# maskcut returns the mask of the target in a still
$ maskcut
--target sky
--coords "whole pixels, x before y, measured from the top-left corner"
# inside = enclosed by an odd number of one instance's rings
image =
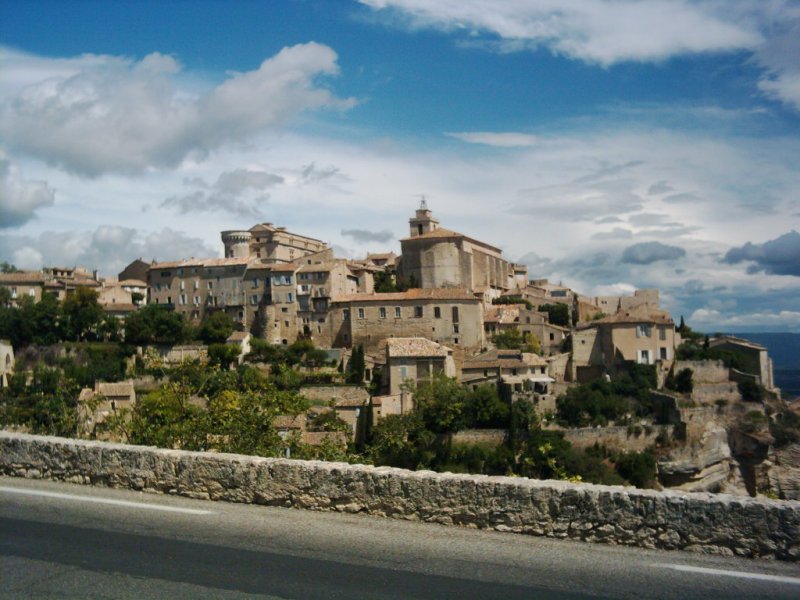
[[[362,258],[367,252],[396,251],[422,196],[442,225],[501,247],[507,259],[528,265],[531,278],[548,278],[591,296],[659,287],[663,306],[701,331],[800,331],[800,2],[784,0],[464,0],[80,1],[0,0],[0,258],[22,268],[82,265],[113,276],[134,258],[164,260],[222,255],[219,231],[268,222],[332,243],[340,256]]]

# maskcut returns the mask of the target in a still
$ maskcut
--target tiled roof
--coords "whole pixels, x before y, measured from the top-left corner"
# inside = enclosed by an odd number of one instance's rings
[[[523,352],[519,350],[493,349],[466,360],[463,367],[464,369],[479,368],[493,368],[497,367],[506,368],[520,368],[540,366],[547,366],[547,361],[543,358],[535,354]]]
[[[464,234],[440,227],[433,230],[428,231],[420,235],[417,235],[401,239],[401,243],[410,241],[421,240],[450,239],[463,239],[475,244],[488,248],[499,253],[503,250],[485,242],[478,240]]]
[[[403,292],[343,295],[333,298],[332,302],[386,302],[433,299],[446,300],[467,300],[480,301],[477,297],[464,288],[415,288]]]
[[[41,283],[45,280],[43,276],[40,272],[20,271],[15,273],[4,273],[0,274],[0,284],[27,283]]]
[[[758,350],[765,350],[766,348],[762,345],[752,341],[745,339],[727,335],[716,337],[710,339],[709,344],[712,347],[722,344],[729,343],[735,345],[746,347]]]
[[[509,324],[519,322],[520,310],[520,305],[496,305],[488,308],[485,313],[484,321],[488,323]]]
[[[147,283],[143,281],[134,279],[127,279],[125,280],[119,281],[116,285],[123,287],[142,287],[147,288]]]
[[[234,331],[227,339],[227,341],[232,342],[240,342],[246,339],[251,335],[249,332],[241,331]]]
[[[614,314],[591,322],[587,324],[590,327],[607,324],[646,323],[650,323],[670,325],[674,325],[674,322],[669,312],[644,305],[640,305],[626,310],[622,310]]]
[[[209,267],[232,266],[245,265],[256,260],[251,257],[232,257],[230,258],[185,259],[176,261],[170,261],[151,264],[149,269],[181,268],[184,267]]]
[[[390,338],[386,340],[387,349],[390,358],[407,357],[445,357],[452,353],[451,349],[436,342],[423,338]]]

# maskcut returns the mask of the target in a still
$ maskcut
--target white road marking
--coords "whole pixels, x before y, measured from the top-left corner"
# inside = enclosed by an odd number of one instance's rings
[[[685,572],[690,572],[711,575],[723,576],[741,578],[800,585],[800,578],[756,573],[740,571],[734,571],[674,564],[658,564],[657,566]]]
[[[213,514],[213,511],[193,509],[154,504],[102,498],[98,498],[80,495],[74,495],[36,490],[24,489],[0,486],[0,493],[5,493],[34,496],[91,503],[104,504],[149,510],[199,515]]]

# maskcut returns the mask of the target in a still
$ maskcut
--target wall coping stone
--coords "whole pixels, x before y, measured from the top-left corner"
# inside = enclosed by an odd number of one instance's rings
[[[47,479],[186,496],[195,498],[355,513],[593,542],[800,561],[800,501],[784,501],[719,494],[647,490],[638,488],[522,478],[433,472],[343,463],[196,452],[0,431],[0,474],[37,479]]]

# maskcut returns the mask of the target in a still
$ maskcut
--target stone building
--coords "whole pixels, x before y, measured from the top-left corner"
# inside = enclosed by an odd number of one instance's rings
[[[437,375],[456,377],[456,367],[453,358],[453,350],[439,343],[423,338],[391,338],[386,340],[386,364],[382,372],[385,384],[388,389],[389,395],[401,395],[405,384],[409,383],[413,385],[432,380]]]
[[[247,230],[235,230],[223,231],[221,235],[225,251],[225,258],[257,258],[266,263],[285,263],[295,261],[305,256],[326,250],[329,246],[321,241],[316,239],[287,231],[285,227],[277,227],[270,223],[260,223]]]
[[[332,298],[329,319],[329,345],[340,347],[364,346],[365,350],[372,351],[382,347],[385,339],[398,337],[422,337],[452,347],[457,363],[466,355],[478,352],[484,345],[482,300],[464,289],[452,288],[435,289],[414,289],[397,293],[359,294]]]
[[[10,306],[18,306],[20,300],[25,297],[29,297],[35,302],[40,301],[45,288],[45,276],[40,272],[20,271],[13,273],[4,273],[0,274],[0,288],[8,289]]]
[[[660,363],[665,366],[673,361],[677,342],[674,321],[667,311],[651,308],[645,304],[582,325],[573,333],[573,360],[574,374],[578,381],[585,381],[596,377],[606,371],[614,371],[625,362],[641,364],[653,364]]]
[[[407,281],[414,281],[420,287],[428,289],[437,288],[460,288],[485,293],[488,297],[497,296],[503,291],[517,288],[524,267],[511,264],[503,258],[501,249],[463,234],[441,227],[423,201],[415,216],[409,220],[410,236],[401,240],[401,257],[397,273]]]
[[[94,388],[84,388],[79,395],[78,404],[78,434],[82,437],[90,437],[103,440],[120,441],[107,430],[107,422],[111,417],[122,414],[122,410],[131,411],[136,405],[136,396],[132,380],[123,382],[113,383],[96,382]]]
[[[773,364],[766,347],[751,341],[731,336],[720,336],[709,339],[709,348],[737,352],[743,359],[742,371],[758,377],[758,383],[768,390],[776,391],[773,372]]]

